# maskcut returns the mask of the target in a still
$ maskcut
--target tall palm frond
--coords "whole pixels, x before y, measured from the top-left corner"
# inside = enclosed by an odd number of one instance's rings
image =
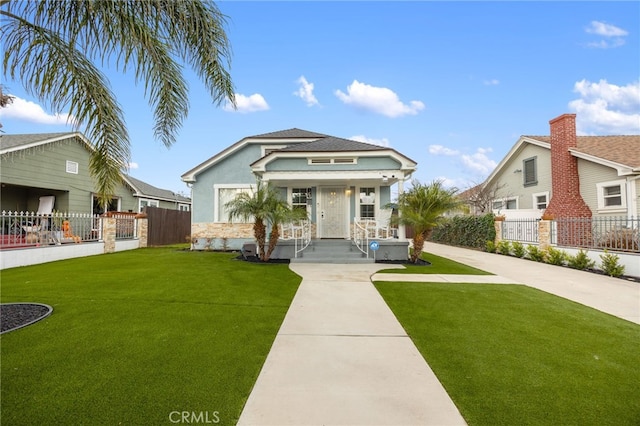
[[[133,68],[136,82],[144,83],[145,93],[154,112],[154,135],[167,147],[175,142],[178,130],[189,110],[188,87],[182,75],[182,61],[192,67],[205,85],[215,105],[227,99],[234,103],[233,86],[229,72],[230,46],[224,28],[226,18],[213,3],[202,0],[154,0],[136,1],[86,0],[68,1],[0,1],[1,41],[4,48],[3,61],[3,75],[21,81],[26,90],[55,111],[68,109],[76,128],[84,127],[83,131],[96,147],[90,162],[90,169],[96,181],[97,191],[102,199],[110,198],[130,157],[130,143],[122,110],[109,86],[108,80],[95,63],[105,66],[115,65],[118,71],[125,72]]]

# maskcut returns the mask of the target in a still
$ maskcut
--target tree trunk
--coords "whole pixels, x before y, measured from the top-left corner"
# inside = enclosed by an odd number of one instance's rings
[[[413,251],[411,257],[411,263],[417,263],[417,261],[420,257],[424,246],[424,232],[415,232],[413,239]]]
[[[269,236],[269,240],[268,249],[266,253],[264,261],[268,261],[276,246],[279,239],[279,226],[275,225],[273,225]]]
[[[263,220],[256,217],[253,228],[254,230],[254,235],[256,239],[259,259],[260,258],[262,261],[265,254],[266,236],[266,229]]]

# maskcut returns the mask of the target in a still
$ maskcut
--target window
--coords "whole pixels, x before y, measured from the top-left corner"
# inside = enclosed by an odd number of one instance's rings
[[[516,196],[511,198],[506,198],[492,201],[492,209],[494,210],[509,209],[509,210],[516,209],[518,208],[518,204]]]
[[[365,188],[360,188],[360,195],[359,199],[360,203],[360,218],[375,218],[375,188],[371,187],[367,187]]]
[[[157,200],[144,199],[140,199],[139,202],[139,207],[138,212],[143,212],[145,207],[149,206],[152,207],[159,207],[159,201]]]
[[[526,188],[526,186],[532,186],[537,184],[537,177],[536,156],[528,159],[523,160],[523,169],[524,171],[523,176],[524,180],[523,184]]]
[[[178,206],[178,210],[183,211],[190,211],[190,205],[188,204],[179,204]]]
[[[343,158],[312,158],[308,159],[308,165],[331,164],[357,164],[357,159],[352,157],[347,158],[341,157]]]
[[[625,195],[626,191],[625,181],[623,180],[607,182],[597,184],[598,205],[598,209],[605,210],[621,210],[626,209],[626,199]]]
[[[78,170],[79,166],[77,162],[68,160],[66,162],[66,172],[69,173],[74,174],[78,174]]]
[[[540,193],[536,193],[532,194],[533,202],[533,207],[534,209],[543,210],[547,208],[548,202],[548,197],[549,193],[547,192],[544,192]]]
[[[299,209],[307,212],[307,205],[310,200],[311,190],[310,188],[292,188],[292,209]]]
[[[251,194],[252,190],[250,185],[242,184],[222,184],[218,185],[214,185],[214,203],[215,207],[214,214],[214,222],[230,222],[229,218],[228,209],[224,206],[229,202],[234,200],[237,195],[241,193],[246,193]],[[233,221],[238,222],[243,219],[238,218]]]

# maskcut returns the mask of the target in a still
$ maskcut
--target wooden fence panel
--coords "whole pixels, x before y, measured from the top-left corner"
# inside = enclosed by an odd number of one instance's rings
[[[146,207],[145,211],[148,217],[148,246],[157,246],[184,243],[188,242],[187,238],[191,233],[191,215],[189,211],[184,211],[151,207]]]

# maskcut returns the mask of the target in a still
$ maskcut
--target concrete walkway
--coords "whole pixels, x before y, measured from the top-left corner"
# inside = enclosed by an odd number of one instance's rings
[[[596,309],[601,311],[635,323],[640,324],[640,284],[606,276],[512,257],[427,242],[423,250],[500,276],[508,281],[524,284]]]
[[[239,425],[464,425],[464,420],[444,389],[371,282],[370,278],[376,271],[390,266],[377,264],[336,265],[320,264],[290,264],[291,270],[304,277],[240,418]]]

